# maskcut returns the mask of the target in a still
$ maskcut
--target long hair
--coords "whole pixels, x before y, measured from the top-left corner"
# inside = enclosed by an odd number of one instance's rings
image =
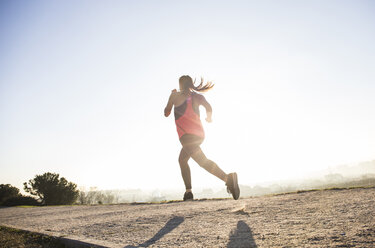
[[[180,89],[183,91],[190,91],[201,92],[205,92],[211,89],[214,85],[212,82],[208,82],[204,84],[204,81],[202,77],[199,85],[197,86],[195,86],[195,79],[193,83],[193,81],[191,77],[187,75],[184,75],[179,78]]]

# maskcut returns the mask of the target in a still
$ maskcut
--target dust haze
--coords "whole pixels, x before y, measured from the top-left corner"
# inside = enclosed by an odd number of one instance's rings
[[[241,197],[257,196],[282,193],[318,189],[346,188],[361,187],[367,187],[375,185],[375,160],[355,164],[335,166],[315,173],[308,177],[303,177],[290,180],[266,182],[253,185],[240,184],[241,192]],[[161,190],[125,189],[101,190],[94,187],[89,189],[81,188],[79,203],[84,204],[105,204],[120,203],[143,202],[159,202],[175,200],[181,200],[184,191],[182,188],[178,190],[167,189]],[[194,188],[194,195],[195,199],[226,198],[231,198],[231,194],[228,194],[225,187],[217,188],[208,188]],[[247,175],[240,175],[243,179]]]

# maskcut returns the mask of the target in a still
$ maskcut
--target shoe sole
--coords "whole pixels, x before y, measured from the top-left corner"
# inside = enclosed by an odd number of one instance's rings
[[[240,195],[240,190],[238,184],[238,182],[237,173],[233,173],[232,176],[232,178],[234,186],[234,193],[233,191],[232,195],[234,199],[234,200],[238,200]]]

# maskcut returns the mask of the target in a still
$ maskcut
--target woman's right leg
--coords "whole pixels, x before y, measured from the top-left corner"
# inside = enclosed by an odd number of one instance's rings
[[[220,179],[225,182],[227,181],[227,175],[214,161],[207,159],[207,158],[199,146],[191,155],[191,156],[199,165],[210,173],[214,175]]]
[[[188,158],[188,160],[191,156],[199,165],[210,173],[214,175],[219,178],[225,182],[227,181],[227,175],[221,168],[220,169],[216,163],[208,159],[207,158],[201,149],[200,146],[203,141],[203,138],[194,135],[188,134],[184,134],[180,139],[180,141],[186,154],[187,154]],[[189,171],[190,173],[190,168]]]
[[[185,134],[180,139],[181,144],[183,145],[183,149],[181,151],[179,160],[185,184],[187,191],[185,194],[187,194],[188,190],[191,191],[190,169],[187,162],[191,156],[201,167],[205,169],[210,173],[214,175],[222,180],[226,183],[228,192],[230,192],[235,200],[239,199],[240,191],[238,184],[237,174],[235,173],[226,174],[216,163],[206,158],[205,154],[203,152],[200,147],[200,145],[203,141],[203,139],[197,136],[193,135]],[[192,200],[192,194],[191,197]],[[185,201],[185,195],[184,199]]]
[[[199,146],[190,156],[202,167],[212,174],[219,178],[225,182],[227,187],[228,193],[231,193],[234,199],[236,200],[239,198],[240,194],[240,189],[238,185],[237,173],[231,173],[227,175],[227,174],[218,167],[216,163],[206,158],[206,157],[202,150],[201,150]]]

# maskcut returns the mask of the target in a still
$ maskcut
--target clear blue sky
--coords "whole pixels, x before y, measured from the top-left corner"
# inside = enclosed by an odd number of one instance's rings
[[[375,5],[373,1],[115,1],[10,1],[2,0],[0,7],[0,183],[10,183],[18,187],[36,175],[49,171],[58,173],[81,186],[103,188],[184,188],[177,161],[180,148],[173,118],[163,117],[163,110],[171,90],[178,87],[178,77],[187,74],[198,80],[201,76],[216,83],[214,89],[204,94],[213,107],[213,124],[204,124],[207,136],[203,149],[208,157],[217,162],[226,172],[238,171],[240,183],[249,184],[265,181],[299,177],[335,165],[375,159]],[[191,161],[193,187],[222,186],[222,183]]]

